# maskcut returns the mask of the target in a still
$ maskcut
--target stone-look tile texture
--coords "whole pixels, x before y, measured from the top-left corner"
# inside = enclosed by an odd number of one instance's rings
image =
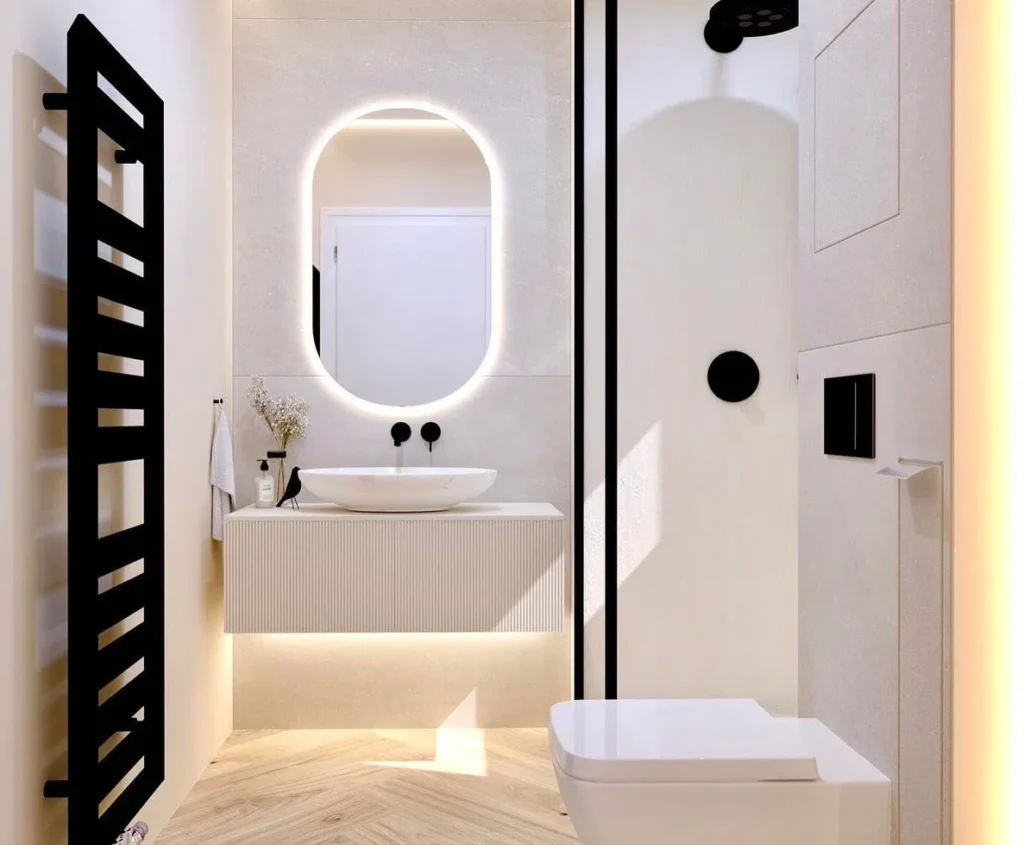
[[[950,222],[951,170],[951,2],[898,3],[893,0],[819,0],[801,20],[801,260],[799,527],[800,650],[800,715],[819,718],[893,779],[893,843],[949,843],[949,629],[951,402],[950,320],[951,284]],[[828,458],[823,453],[823,378],[858,373],[876,373],[876,460]],[[942,466],[903,484],[874,474],[901,459],[940,462]],[[839,67],[871,69],[872,97],[856,95]],[[844,135],[858,137],[873,134],[853,155],[843,155]],[[892,139],[898,139],[898,158],[893,158]]]
[[[444,724],[455,712],[479,728],[545,726],[552,702],[566,697],[565,680],[570,671],[571,648],[569,634],[496,634],[250,635],[234,637],[235,683],[234,728],[323,728],[346,724],[380,728],[395,726],[430,729]]]
[[[904,803],[926,808],[901,819],[909,827],[937,832],[941,799],[944,666],[943,597],[949,561],[949,474],[938,471],[905,484],[875,475],[878,470],[905,460],[936,461],[949,467],[949,326],[940,326],[801,354],[800,367],[800,485],[799,489],[800,633],[800,714],[819,718],[895,781],[895,811]],[[825,377],[862,372],[876,372],[876,459],[872,461],[828,457],[823,454],[823,384]],[[937,837],[908,841],[938,842]]]
[[[492,183],[504,194],[495,221],[504,231],[504,251],[495,255],[502,286],[503,336],[493,375],[568,376],[570,360],[571,155],[570,142],[570,49],[568,24],[548,23],[305,21],[235,21],[235,217],[234,374],[316,375],[322,372],[308,349],[310,245],[304,221],[311,211],[306,169],[318,143],[344,116],[388,102],[434,104],[458,117],[467,129],[478,134],[493,151]]]
[[[233,13],[235,19],[303,19],[376,20],[380,18],[381,0],[234,0]]]
[[[570,263],[571,254],[570,37],[568,4],[543,0],[450,0],[437,4],[379,0],[236,0],[234,32],[234,300],[233,304],[234,440],[239,504],[253,501],[257,458],[274,445],[244,400],[250,375],[264,374],[272,393],[297,393],[310,403],[310,436],[290,451],[290,463],[301,466],[370,465],[477,465],[498,468],[500,478],[487,497],[491,501],[546,501],[571,514]],[[482,139],[499,193],[505,249],[496,256],[502,291],[503,332],[494,367],[459,404],[427,415],[403,412],[391,419],[352,408],[319,365],[312,348],[310,325],[309,165],[317,147],[344,116],[385,104],[435,105]],[[415,664],[393,649],[380,652],[378,660],[350,683],[327,685],[315,696],[298,683],[269,698],[266,687],[279,683],[279,668],[307,658],[301,640],[282,638],[271,655],[236,636],[236,713],[247,727],[281,726],[361,727],[377,723],[377,702],[403,698],[409,705],[388,711],[408,725],[432,726],[445,716],[450,697],[439,687],[423,692]],[[463,661],[458,647],[440,651],[432,672],[459,678],[459,689],[507,687],[510,695],[479,716],[489,724],[544,725],[547,706],[569,695],[569,640],[562,635],[504,646],[509,659]],[[349,666],[354,658],[352,640],[328,639],[321,645],[324,665]],[[414,426],[414,438],[397,454],[387,432],[400,417]],[[443,436],[430,456],[417,431],[429,418],[442,425]],[[471,644],[486,655],[489,634]],[[509,674],[495,676],[499,662]]]
[[[418,431],[429,416],[406,413],[401,417],[413,427],[414,437],[397,451],[388,433],[394,421],[388,418],[369,418],[350,413],[332,394],[333,379],[326,377],[269,377],[265,380],[271,394],[293,393],[310,403],[311,435],[289,451],[289,464],[304,467],[341,466],[394,466],[400,458],[404,465],[481,466],[498,469],[498,481],[482,499],[489,501],[549,501],[568,515],[571,473],[567,440],[570,429],[571,400],[568,377],[487,377],[470,400],[436,416],[443,433],[430,454]],[[234,378],[235,425],[234,442],[236,456],[253,456],[252,461],[236,468],[239,505],[251,504],[255,498],[256,458],[275,447],[272,436],[247,405],[248,376]],[[313,497],[303,494],[299,501],[313,501]]]
[[[548,21],[567,22],[571,20],[571,0],[333,0],[332,0],[234,0],[234,18],[239,19],[252,18],[261,19],[420,20],[523,21],[527,22]]]
[[[951,302],[950,271],[952,194],[951,0],[899,3],[894,0],[821,0],[808,6],[801,22],[801,204],[807,219],[801,233],[804,285],[800,305],[800,347],[808,349],[949,322]]]
[[[816,253],[892,218],[900,212],[899,25],[899,0],[878,0],[815,60],[816,109],[815,114],[815,247]],[[865,54],[884,57],[884,61],[864,61]]]

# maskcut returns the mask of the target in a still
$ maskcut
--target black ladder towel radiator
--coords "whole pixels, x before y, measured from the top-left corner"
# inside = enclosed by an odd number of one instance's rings
[[[47,110],[67,110],[68,166],[68,780],[46,782],[45,796],[68,799],[68,845],[112,845],[159,787],[165,776],[164,581],[164,106],[162,100],[84,15],[77,18],[68,33],[67,93],[44,96]],[[99,466],[138,460],[144,461],[143,523],[101,538],[99,527]],[[121,148],[114,156],[118,164],[143,166],[143,226],[135,223],[97,199],[98,133],[102,132]],[[99,370],[100,354],[143,361],[143,375]],[[142,425],[100,426],[101,409],[143,411]],[[99,313],[100,299],[143,312],[143,326]],[[141,275],[97,255],[101,243],[142,263]],[[101,77],[142,115],[142,125],[102,89]],[[141,560],[142,573],[126,579],[118,571]],[[142,621],[126,632],[124,622],[142,611]],[[101,703],[101,692],[120,686]],[[137,672],[127,682],[121,677],[131,670]],[[103,584],[112,580],[115,585],[100,592]]]

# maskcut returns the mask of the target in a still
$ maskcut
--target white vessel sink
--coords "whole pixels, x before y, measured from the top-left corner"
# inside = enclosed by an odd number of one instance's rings
[[[410,467],[406,468],[332,468],[301,470],[299,474],[304,489],[326,501],[334,503],[353,511],[398,513],[443,511],[484,494],[497,480],[497,470],[467,468]]]

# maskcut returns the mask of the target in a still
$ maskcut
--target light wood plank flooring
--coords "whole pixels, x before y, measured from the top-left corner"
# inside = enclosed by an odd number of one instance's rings
[[[512,729],[508,730],[296,731],[263,731],[234,733],[160,836],[157,845],[531,845],[566,845],[578,842],[562,805],[549,756],[545,729]]]

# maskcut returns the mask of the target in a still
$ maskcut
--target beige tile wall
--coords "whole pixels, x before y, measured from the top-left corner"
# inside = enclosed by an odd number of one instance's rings
[[[234,0],[234,18],[369,20],[400,20],[545,21],[568,22],[571,18],[571,6],[568,0],[429,0],[320,0]]]
[[[948,843],[950,482],[951,406],[951,2],[825,0],[809,8],[801,21],[801,216],[799,539],[800,616],[799,677],[801,715],[820,718],[893,779],[893,841],[907,845]],[[860,373],[876,373],[876,460],[829,458],[823,454],[823,380],[828,377]],[[937,462],[942,468],[903,484],[875,473],[902,460]]]
[[[244,393],[251,374],[266,374],[271,392],[295,392],[310,402],[310,436],[290,452],[294,465],[392,465],[397,457],[387,433],[397,418],[358,411],[344,402],[316,362],[309,331],[309,230],[303,227],[310,188],[303,177],[317,141],[344,115],[385,100],[428,103],[453,112],[481,136],[493,152],[497,178],[504,190],[504,332],[494,369],[459,406],[430,414],[444,429],[432,459],[438,465],[483,465],[500,470],[490,501],[547,501],[569,514],[571,483],[570,301],[571,141],[569,3],[432,3],[434,20],[408,20],[423,11],[419,3],[236,2],[234,35],[235,115],[234,435],[239,502],[252,502],[257,458],[274,444],[245,405]],[[281,683],[280,662],[307,660],[306,645],[290,639],[267,650],[236,636],[236,726],[288,726],[290,713],[303,712],[292,726],[353,727],[379,724],[381,712],[393,713],[397,727],[431,724],[451,697],[421,690],[417,664],[399,650],[381,649],[371,672],[340,672],[315,695],[301,685]],[[502,685],[513,697],[480,715],[490,724],[544,724],[546,705],[569,695],[569,637],[559,635],[535,641],[504,663],[466,660],[458,647],[440,652],[434,667],[439,676],[459,677],[459,689]],[[341,668],[357,658],[345,640],[323,644],[316,658]],[[417,436],[402,449],[405,465],[426,464],[431,457]],[[379,702],[397,696],[411,702],[405,709],[380,711]],[[403,413],[416,432],[429,416]],[[471,647],[486,655],[491,635],[482,635]],[[500,646],[513,656],[518,644]]]
[[[344,726],[432,728],[459,718],[459,727],[536,727],[546,725],[551,702],[565,697],[570,655],[568,640],[560,634],[483,634],[261,635],[235,636],[235,729],[292,728],[311,729]]]
[[[801,24],[801,169],[800,201],[805,213],[805,283],[800,302],[801,349],[809,349],[948,322],[951,302],[951,0],[848,2],[844,0],[824,0],[811,6]],[[849,11],[840,27],[835,19],[843,8]]]

